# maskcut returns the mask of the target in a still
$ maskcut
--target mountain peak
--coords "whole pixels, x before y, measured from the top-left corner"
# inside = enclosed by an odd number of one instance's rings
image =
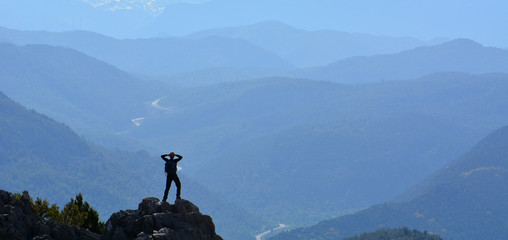
[[[151,197],[143,199],[139,205],[137,210],[123,210],[113,214],[107,222],[105,228],[102,238],[103,240],[116,239],[198,239],[223,240],[220,236],[215,233],[215,226],[210,216],[201,214],[198,207],[188,200],[177,199],[173,205],[166,202],[161,202],[158,198]]]
[[[459,38],[446,42],[440,45],[452,45],[464,47],[482,47],[484,46],[479,43],[470,39],[462,38]]]

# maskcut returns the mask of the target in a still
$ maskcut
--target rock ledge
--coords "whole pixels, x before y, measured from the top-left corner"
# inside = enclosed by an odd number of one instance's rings
[[[106,224],[104,233],[101,239],[106,240],[125,240],[129,239],[144,240],[164,240],[168,239],[181,240],[223,240],[220,236],[215,233],[215,226],[210,216],[204,215],[199,212],[199,208],[187,200],[176,200],[174,205],[160,201],[156,198],[145,198],[139,205],[138,210],[123,210],[113,214]]]
[[[191,240],[223,240],[220,236],[215,233],[215,226],[211,217],[200,213],[199,208],[189,201],[185,200],[176,200],[174,205],[160,201],[156,198],[144,198],[136,210],[123,210],[113,214],[107,222],[102,236],[74,226],[68,226],[44,219],[37,215],[32,213],[30,203],[30,196],[25,191],[20,199],[16,199],[13,194],[0,189],[0,239],[19,240],[97,240],[101,239],[106,240]]]

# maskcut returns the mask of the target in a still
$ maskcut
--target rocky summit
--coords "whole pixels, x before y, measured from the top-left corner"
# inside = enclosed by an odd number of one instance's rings
[[[105,230],[101,240],[125,240],[129,239],[144,240],[174,240],[223,240],[220,236],[215,233],[215,226],[210,216],[204,215],[199,212],[199,208],[187,200],[176,200],[174,205],[160,201],[156,198],[145,198],[139,205],[138,210],[123,210],[113,214],[106,224]]]
[[[215,233],[215,226],[211,217],[200,213],[199,208],[189,201],[185,200],[177,200],[174,205],[163,202],[156,198],[146,198],[141,201],[137,210],[123,210],[113,214],[107,222],[102,236],[74,226],[69,226],[46,220],[32,212],[30,204],[30,197],[26,191],[18,200],[12,193],[0,190],[0,239],[25,240],[29,239],[36,240],[126,240],[134,239],[139,240],[217,240],[223,239]]]

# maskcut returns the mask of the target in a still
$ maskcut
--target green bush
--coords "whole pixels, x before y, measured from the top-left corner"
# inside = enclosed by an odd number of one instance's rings
[[[49,220],[72,226],[77,226],[102,235],[104,229],[105,223],[100,221],[98,212],[90,206],[88,202],[84,201],[81,193],[76,195],[76,199],[71,198],[71,201],[65,205],[61,212],[56,204],[50,204],[46,199],[42,200],[39,196],[34,202],[31,197],[31,208],[33,213],[40,216],[45,220]],[[17,193],[14,196],[20,200],[21,194]]]

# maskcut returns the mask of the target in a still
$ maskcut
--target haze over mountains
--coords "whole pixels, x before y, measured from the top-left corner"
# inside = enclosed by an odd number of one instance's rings
[[[16,44],[46,44],[72,48],[116,66],[125,71],[150,76],[170,75],[166,82],[186,85],[180,78],[194,82],[204,82],[207,78],[211,85],[221,79],[226,81],[275,75],[304,77],[319,80],[346,82],[360,82],[414,78],[439,71],[447,71],[476,73],[499,72],[505,71],[508,51],[496,48],[486,47],[467,39],[458,39],[440,44],[444,40],[424,41],[408,38],[396,38],[329,31],[306,31],[294,28],[279,22],[266,22],[242,27],[209,30],[192,34],[185,38],[116,39],[94,33],[79,31],[58,33],[27,31],[17,31],[0,27],[0,41]],[[317,66],[328,65],[294,71],[287,71],[295,66]]]
[[[443,39],[430,41],[423,41],[412,38],[398,38],[383,36],[377,36],[366,34],[351,33],[327,30],[315,31],[307,31],[289,26],[280,22],[272,21],[247,26],[212,29],[190,34],[189,37],[197,39],[208,37],[216,36],[231,38],[243,39],[253,43],[275,53],[299,67],[310,67],[328,64],[337,60],[353,56],[367,56],[385,53],[392,53],[424,45],[434,45],[443,42]]]
[[[99,196],[105,196],[120,205],[125,205],[131,202],[138,193],[144,195],[151,191],[151,187],[142,187],[150,181],[139,172],[134,171],[127,166],[136,162],[144,161],[149,157],[146,152],[130,153],[106,150],[92,144],[81,138],[68,127],[34,111],[30,111],[9,99],[1,92],[1,135],[2,181],[2,188],[11,190],[22,189],[27,189],[40,196],[46,196],[52,201],[62,201],[77,191],[89,196],[92,202],[97,203],[99,211],[106,215],[111,213],[111,205],[107,206],[100,202]],[[126,196],[125,188],[116,188],[120,184],[128,184],[136,193]],[[114,177],[112,173],[120,174]]]
[[[147,38],[116,38],[90,31],[47,31],[67,29],[56,25],[50,29],[0,27],[0,91],[8,96],[1,95],[0,162],[9,171],[0,182],[0,187],[14,192],[27,189],[39,196],[69,197],[81,191],[95,201],[101,214],[113,212],[125,207],[101,204],[102,197],[117,200],[119,206],[134,203],[149,195],[160,196],[164,183],[160,154],[174,151],[184,156],[181,175],[183,187],[182,196],[196,203],[212,216],[220,235],[228,239],[266,239],[266,231],[281,226],[304,227],[326,219],[333,219],[309,230],[296,230],[284,236],[327,238],[372,231],[382,226],[401,227],[405,225],[424,231],[436,231],[447,237],[481,240],[503,237],[503,196],[483,186],[488,182],[503,184],[503,164],[495,162],[484,166],[473,160],[457,160],[457,164],[448,165],[493,131],[508,124],[508,50],[466,38],[424,38],[396,37],[331,30],[305,30],[277,21],[250,21],[256,9],[269,3],[265,0],[245,3],[229,0],[191,1],[138,1],[54,1],[30,5],[31,0],[22,0],[18,3],[0,0],[0,23],[23,18],[5,10],[17,6],[26,6],[25,15],[34,7],[44,8],[32,17],[44,17],[56,9],[55,19],[75,17],[77,25],[81,25],[81,13],[90,16],[91,21],[104,21],[103,33],[145,30]],[[489,137],[468,154],[468,159],[499,158],[506,138]],[[202,31],[191,30],[193,25],[212,26],[225,19],[205,18],[223,13],[246,17],[230,24]],[[309,15],[313,6],[335,5],[340,1],[323,4],[284,1],[272,5],[308,6]],[[189,30],[180,37],[167,37],[176,28]],[[252,15],[231,10],[240,7],[252,10]],[[291,11],[301,19],[310,19],[304,12]],[[494,233],[482,239],[482,226]],[[480,221],[478,228],[467,225],[473,219]],[[458,178],[442,177],[457,173],[468,175]],[[267,16],[279,12],[274,8],[267,8]],[[114,29],[109,25],[128,17]],[[433,20],[438,21],[440,9],[436,9]],[[495,180],[488,175],[479,174],[495,172]],[[356,215],[338,217],[365,209]],[[33,19],[14,23],[24,25]],[[163,37],[153,37],[158,30]],[[379,212],[383,218],[371,217]],[[330,8],[335,14],[342,9]],[[452,207],[448,202],[462,203]],[[184,23],[173,19],[189,19]],[[455,167],[466,162],[467,167]]]
[[[471,75],[463,74],[436,74],[417,80],[392,81],[362,85],[351,85],[284,78],[271,78],[223,84],[202,88],[164,90],[163,86],[151,87],[107,64],[65,48],[30,45],[22,48],[4,43],[5,66],[3,75],[11,87],[7,88],[14,98],[28,103],[44,112],[64,117],[62,121],[85,128],[78,128],[86,136],[94,136],[95,131],[115,133],[120,132],[120,137],[138,142],[159,152],[169,146],[182,151],[191,159],[185,171],[198,181],[207,183],[207,187],[251,211],[262,209],[259,213],[264,217],[295,224],[308,224],[318,220],[387,200],[466,150],[474,141],[508,120],[508,112],[503,107],[506,102],[504,92],[508,91],[504,74]],[[93,108],[72,107],[83,112],[70,114],[68,108],[90,98]],[[83,116],[109,116],[101,121],[83,121]],[[63,56],[73,56],[75,68],[64,67],[71,61]],[[42,73],[39,69],[45,69],[45,75],[23,74],[31,70]],[[132,123],[133,118],[144,118],[138,126]],[[37,86],[38,91],[14,91]],[[299,179],[303,172],[310,177],[303,182]],[[28,79],[39,86],[14,79]],[[157,103],[162,109],[155,108],[152,103],[156,99],[160,99]],[[101,73],[98,69],[105,71],[100,76],[88,75]],[[318,207],[314,206],[316,201],[323,202]],[[42,105],[44,100],[55,103]],[[117,84],[129,89],[117,89]],[[313,211],[314,215],[309,218],[308,211]],[[329,189],[341,190],[332,194]],[[46,91],[53,92],[48,99]]]
[[[337,61],[326,66],[307,69],[302,70],[296,75],[313,79],[320,80],[354,83],[370,82],[384,80],[390,80],[409,79],[437,72],[464,72],[477,74],[495,72],[508,72],[508,51],[499,48],[485,47],[471,40],[465,39],[457,39],[445,43],[434,46],[419,47],[394,54],[379,55],[370,57],[355,57]]]
[[[266,209],[266,213],[279,212],[270,218],[308,222],[320,218],[319,214],[336,214],[347,209],[357,209],[375,202],[383,202],[446,163],[447,159],[460,155],[477,139],[508,120],[508,112],[502,110],[506,100],[503,93],[506,89],[506,74],[474,76],[458,74],[437,74],[415,81],[398,81],[356,86],[302,80],[273,78],[247,82],[227,84],[179,93],[161,100],[161,104],[166,105],[184,96],[201,96],[191,100],[197,105],[171,105],[185,110],[175,112],[161,119],[147,119],[144,126],[137,128],[135,135],[141,137],[154,136],[153,140],[144,139],[156,146],[167,132],[176,137],[167,143],[180,148],[191,147],[188,151],[196,155],[195,159],[203,159],[197,168],[187,169],[209,183],[210,188],[238,201],[252,209]],[[193,147],[187,143],[192,139],[203,139]],[[467,93],[484,93],[474,99]],[[213,101],[216,92],[220,92],[220,100]],[[218,178],[216,173],[225,171],[225,175]],[[233,175],[227,169],[234,169]]]
[[[0,29],[0,40],[16,44],[45,44],[72,48],[91,56],[107,62],[129,72],[155,76],[186,72],[206,68],[220,67],[255,68],[270,68],[283,69],[292,68],[291,64],[276,55],[245,41],[213,37],[200,40],[195,40],[179,38],[163,38],[119,40],[94,33],[80,31],[59,33],[37,32],[27,32],[4,29]]]
[[[170,84],[182,86],[196,86],[211,85],[218,82],[231,81],[236,81],[240,79],[248,79],[272,76],[281,76],[346,83],[355,83],[376,82],[390,80],[407,80],[438,72],[460,72],[478,74],[494,72],[508,73],[508,51],[503,49],[483,46],[476,42],[466,39],[456,39],[435,45],[418,47],[394,53],[369,56],[356,56],[336,61],[325,66],[306,68],[301,68],[287,71],[274,69],[234,69],[230,68],[208,69],[182,74],[177,74],[160,80]]]
[[[504,127],[495,131],[483,139],[468,152],[434,174],[424,181],[410,189],[400,198],[404,201],[399,203],[393,202],[375,206],[354,214],[325,221],[308,228],[299,229],[270,238],[275,240],[288,239],[313,239],[316,235],[323,239],[337,239],[381,228],[388,228],[406,226],[412,228],[425,229],[447,238],[471,240],[469,239],[502,239],[508,235],[507,221],[508,209],[506,202],[508,195],[508,127]]]
[[[105,1],[93,0],[55,0],[51,1],[25,0],[12,1],[2,0],[0,4],[0,26],[24,30],[41,30],[56,31],[85,30],[122,38],[181,36],[206,29],[246,25],[268,20],[280,21],[299,28],[313,30],[328,29],[388,36],[410,36],[422,39],[431,39],[437,37],[456,38],[460,37],[473,39],[489,46],[506,47],[508,33],[503,23],[508,21],[504,11],[508,6],[504,0],[473,1],[463,5],[459,0],[443,1],[433,0],[409,3],[403,0],[395,0],[388,4],[381,2],[365,0],[351,2],[337,1],[318,2],[281,0],[277,1],[261,0],[254,2],[230,0],[158,0],[154,1],[138,0]]]
[[[158,193],[162,193],[164,180],[161,166],[163,162],[143,151],[131,152],[104,149],[91,143],[80,137],[68,127],[32,110],[28,110],[8,98],[0,91],[0,142],[0,165],[2,172],[0,179],[2,188],[13,191],[28,190],[35,196],[46,198],[51,202],[55,202],[62,206],[69,197],[81,192],[99,212],[102,219],[108,219],[111,214],[119,209],[136,206],[139,199]],[[180,174],[180,178],[187,186],[185,197],[200,203],[202,210],[215,216],[222,225],[217,226],[217,230],[229,238],[238,239],[251,237],[263,225],[263,221],[216,195],[185,175]],[[226,227],[232,224],[236,225],[234,229]],[[248,218],[253,222],[245,222]]]
[[[146,75],[164,75],[216,68],[249,69],[267,69],[286,70],[294,65],[301,66],[315,66],[327,64],[340,59],[360,55],[372,55],[382,53],[391,53],[423,45],[430,45],[442,42],[442,40],[424,42],[416,39],[375,36],[364,34],[353,34],[335,31],[306,31],[276,22],[266,22],[255,25],[235,28],[204,31],[190,35],[186,38],[174,38],[128,39],[121,40],[90,32],[78,31],[58,33],[30,31],[18,31],[0,27],[0,41],[18,44],[44,44],[69,47],[112,64],[128,72],[139,73]],[[273,41],[274,37],[278,42]]]
[[[87,137],[96,140],[123,130],[132,124],[131,120],[139,117],[138,113],[147,107],[146,103],[155,100],[158,94],[164,92],[119,70],[115,67],[68,48],[39,45],[31,45],[20,47],[10,44],[1,43],[0,48],[0,75],[2,79],[2,91],[17,101],[30,108],[35,109],[69,125],[82,134],[86,133]]]

